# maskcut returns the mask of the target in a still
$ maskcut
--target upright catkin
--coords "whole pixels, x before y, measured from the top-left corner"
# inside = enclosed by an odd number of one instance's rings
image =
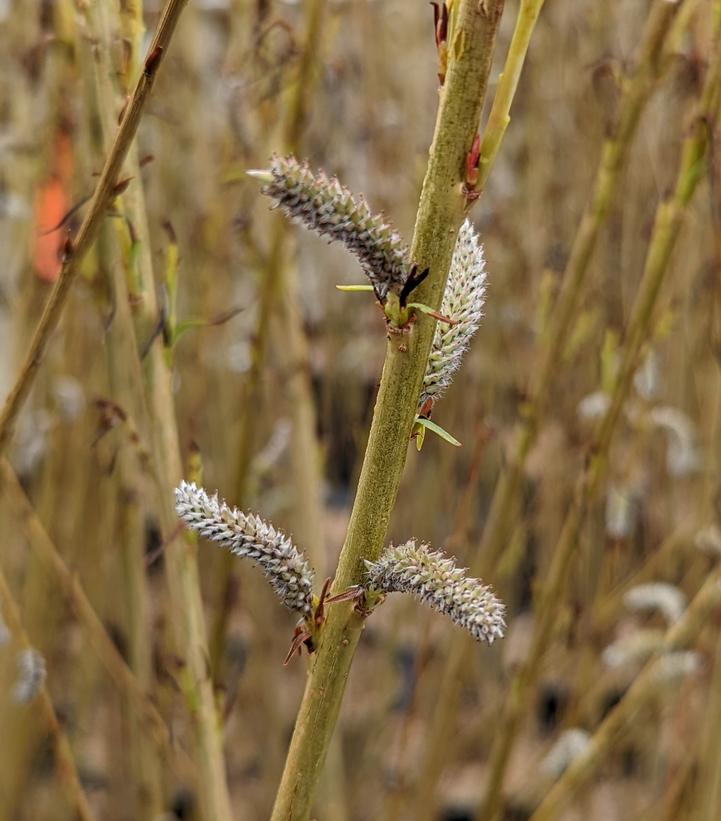
[[[483,248],[470,220],[466,219],[462,225],[457,239],[441,306],[441,314],[451,319],[452,323],[438,322],[436,328],[424,378],[419,407],[427,406],[428,402],[434,403],[444,395],[458,369],[483,316],[487,278]]]

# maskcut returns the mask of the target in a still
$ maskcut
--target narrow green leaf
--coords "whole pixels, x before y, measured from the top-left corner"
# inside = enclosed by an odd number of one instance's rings
[[[355,284],[351,285],[335,285],[336,289],[345,292],[368,292],[373,291],[373,286],[369,284]]]
[[[422,417],[416,417],[416,423],[431,431],[452,445],[457,447],[461,447],[461,443],[441,427],[429,419]]]
[[[416,448],[419,453],[422,449],[425,437],[425,428],[416,421],[414,425],[412,434],[415,438]]]
[[[194,328],[209,327],[220,326],[241,313],[243,309],[242,307],[234,307],[208,319],[202,318],[189,318],[176,323],[173,338],[173,345],[177,341],[179,337],[187,331]]]
[[[208,322],[201,319],[186,319],[177,323],[175,327],[175,332],[173,338],[173,343],[177,342],[181,335],[193,328],[204,327],[208,325]]]
[[[408,303],[406,307],[415,309],[436,319],[449,325],[455,325],[456,321],[434,310],[427,305],[421,303],[411,302],[413,303]]]

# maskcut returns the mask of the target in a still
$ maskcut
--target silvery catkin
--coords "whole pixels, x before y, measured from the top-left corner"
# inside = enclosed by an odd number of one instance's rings
[[[486,274],[483,248],[470,221],[466,219],[460,229],[454,251],[440,312],[454,321],[452,325],[438,321],[436,328],[423,382],[419,408],[431,400],[432,404],[445,393],[460,366],[471,339],[480,325],[486,290]]]
[[[178,516],[191,528],[206,538],[216,542],[236,555],[249,558],[260,566],[278,596],[286,607],[307,617],[312,612],[312,591],[314,574],[301,552],[295,547],[289,538],[256,515],[244,513],[235,508],[231,508],[216,495],[211,497],[194,483],[182,481],[175,493],[176,511]]]
[[[480,580],[466,576],[465,570],[457,567],[452,559],[439,552],[430,551],[428,545],[417,546],[415,539],[401,545],[388,547],[376,562],[367,562],[369,589],[386,593],[397,592],[409,593],[443,614],[465,629],[477,640],[483,640],[492,643],[497,638],[502,638],[505,630],[505,607],[488,586],[484,585]]]
[[[342,243],[356,256],[380,300],[384,301],[389,290],[399,293],[409,274],[408,250],[398,233],[378,214],[373,214],[363,196],[356,198],[334,177],[329,178],[322,169],[313,173],[306,162],[300,163],[293,155],[285,157],[273,156],[269,172],[248,172],[266,182],[262,192],[272,198],[285,214],[321,235]]]

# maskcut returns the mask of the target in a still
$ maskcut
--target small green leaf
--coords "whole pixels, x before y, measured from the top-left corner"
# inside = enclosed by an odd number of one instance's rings
[[[176,323],[172,341],[175,343],[179,337],[187,331],[194,328],[219,326],[222,325],[242,312],[243,307],[234,307],[208,319],[202,318],[189,318]]]
[[[177,323],[175,327],[175,332],[173,336],[173,344],[186,332],[191,329],[200,327],[204,327],[210,324],[206,321],[201,319],[186,319]]]
[[[457,324],[455,320],[441,314],[437,311],[433,310],[430,306],[420,303],[413,302],[407,304],[406,308],[413,308],[438,320],[447,324],[452,325]]]
[[[415,438],[416,446],[418,453],[422,449],[425,437],[425,426],[420,425],[417,420],[414,425],[412,434]]]
[[[441,427],[425,417],[416,417],[416,424],[428,429],[452,445],[457,447],[461,447],[461,443]]]
[[[373,286],[364,284],[355,284],[351,285],[335,285],[336,289],[345,292],[369,292],[373,291]]]

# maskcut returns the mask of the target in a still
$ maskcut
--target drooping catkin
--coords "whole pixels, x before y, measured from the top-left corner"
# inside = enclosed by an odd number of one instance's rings
[[[438,321],[424,378],[419,408],[430,400],[434,403],[445,393],[458,369],[483,316],[482,309],[485,301],[486,279],[485,261],[482,246],[470,221],[465,220],[459,232],[454,251],[440,312],[454,321],[453,325]]]
[[[408,250],[398,233],[378,214],[373,214],[363,196],[356,198],[334,177],[329,178],[322,169],[313,174],[306,162],[300,163],[293,155],[285,157],[273,156],[269,171],[250,171],[251,175],[266,182],[262,192],[272,198],[286,215],[321,235],[342,243],[356,256],[380,300],[384,301],[389,290],[399,293],[409,274]]]
[[[626,592],[623,598],[624,603],[629,609],[637,611],[646,611],[655,610],[661,613],[669,625],[679,620],[686,608],[687,600],[683,592],[673,585],[662,582],[651,582],[633,587]]]
[[[443,614],[468,631],[475,639],[492,643],[497,638],[502,638],[505,630],[505,607],[488,586],[477,579],[466,576],[464,569],[456,567],[454,560],[440,552],[430,551],[428,545],[417,545],[414,539],[401,545],[388,547],[376,562],[367,562],[369,589],[387,593],[396,592],[409,593]]]
[[[314,574],[303,555],[284,534],[254,514],[247,514],[229,506],[216,495],[210,496],[195,484],[182,481],[175,493],[177,514],[189,527],[208,539],[216,542],[238,556],[250,558],[260,566],[279,598],[288,609],[299,612],[305,617],[310,616],[312,609],[312,594]]]

